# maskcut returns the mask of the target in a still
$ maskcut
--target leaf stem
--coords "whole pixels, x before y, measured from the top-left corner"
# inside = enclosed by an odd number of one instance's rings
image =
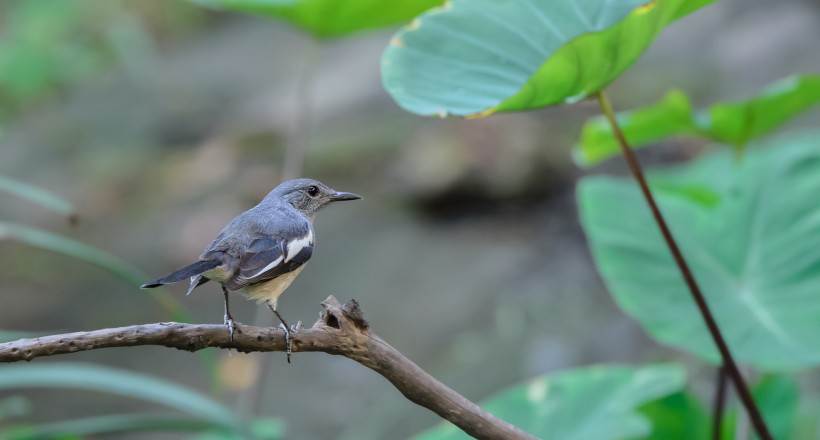
[[[668,247],[720,353],[724,368],[734,384],[739,397],[743,404],[759,437],[763,440],[773,440],[766,424],[752,397],[729,348],[697,282],[694,277],[656,202],[647,182],[641,167],[634,153],[628,143],[617,121],[611,104],[603,90],[596,93],[599,104],[610,126],[631,171],[637,182]]]
[[[305,160],[310,143],[311,127],[313,120],[313,101],[316,83],[316,79],[323,49],[322,43],[312,36],[308,35],[301,69],[296,84],[295,102],[293,103],[294,115],[290,129],[285,142],[285,151],[281,174],[282,181],[298,178],[303,174]],[[272,357],[268,356],[260,358],[253,385],[240,394],[236,404],[238,412],[249,417],[254,416],[260,413],[271,368]],[[258,307],[253,320],[254,325],[270,325],[274,317],[266,307]]]
[[[712,436],[712,440],[720,440],[722,432],[722,422],[725,405],[727,390],[727,376],[725,367],[722,364],[717,370],[715,393],[713,404]]]
[[[282,170],[282,180],[290,180],[301,176],[303,171],[305,158],[309,147],[313,114],[312,109],[315,86],[315,79],[321,58],[322,44],[313,37],[309,37],[305,51],[302,69],[297,80],[296,102],[294,104],[294,117],[293,124],[286,143],[286,148]]]

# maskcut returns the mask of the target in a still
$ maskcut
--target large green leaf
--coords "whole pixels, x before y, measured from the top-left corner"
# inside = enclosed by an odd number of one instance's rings
[[[719,150],[686,165],[651,175],[658,202],[737,360],[765,369],[797,368],[820,364],[820,241],[820,206],[815,199],[820,192],[820,132],[807,132],[770,141],[771,148],[751,149],[746,159],[738,163],[729,150]],[[629,178],[593,177],[582,180],[578,193],[582,221],[597,265],[617,303],[659,341],[681,348],[713,362],[718,360],[717,352],[698,311],[636,185]],[[708,202],[691,194],[709,194]]]
[[[577,101],[598,91],[616,78],[637,59],[666,25],[697,8],[713,1],[703,0],[453,0],[442,7],[428,11],[395,35],[382,60],[383,85],[402,108],[423,115],[479,115],[537,108],[558,103]]]
[[[51,364],[15,365],[0,367],[0,390],[14,390],[24,388],[75,389],[115,394],[132,398],[146,400],[179,410],[184,413],[192,415],[236,432],[243,432],[244,428],[238,416],[224,406],[197,392],[168,381],[133,372],[88,364],[72,363],[53,363]]]
[[[545,375],[525,384],[515,386],[486,401],[482,406],[492,413],[536,436],[548,440],[603,440],[648,435],[652,427],[647,419],[636,409],[643,404],[681,389],[685,381],[685,371],[677,365],[658,365],[638,368],[621,366],[601,366]],[[441,440],[470,439],[467,435],[453,425],[447,423],[414,437],[415,440]]]
[[[37,204],[73,219],[75,218],[76,214],[71,204],[64,199],[54,194],[39,187],[3,176],[0,176],[0,190],[30,201]]]
[[[768,133],[792,118],[820,103],[820,75],[790,76],[769,86],[756,96],[742,101],[718,103],[704,110],[694,111],[687,95],[677,90],[672,90],[659,102],[649,107],[627,112],[618,113],[617,119],[627,139],[633,148],[641,148],[670,136],[683,135],[697,136],[732,145],[741,150],[750,140]],[[576,161],[583,166],[591,166],[620,153],[619,146],[606,119],[600,116],[592,118],[584,125],[579,143],[574,150]]]
[[[284,19],[319,37],[337,37],[363,30],[405,23],[418,14],[430,8],[441,4],[445,0],[405,0],[397,1],[371,0],[192,0],[203,6],[247,12],[274,18]]]

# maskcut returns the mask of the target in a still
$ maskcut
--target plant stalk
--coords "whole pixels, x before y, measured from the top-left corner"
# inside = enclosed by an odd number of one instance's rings
[[[722,423],[727,391],[726,370],[722,364],[717,370],[715,393],[713,404],[712,436],[712,440],[720,440],[722,432]]]
[[[653,216],[695,302],[720,353],[723,366],[734,384],[739,397],[745,408],[757,434],[763,440],[773,440],[770,432],[756,404],[713,315],[698,284],[693,275],[656,202],[647,182],[641,167],[634,153],[628,143],[618,123],[610,102],[602,89],[597,94],[598,102],[609,124],[633,175],[636,179]]]
[[[310,142],[311,127],[313,120],[312,108],[317,74],[323,48],[321,42],[308,35],[307,45],[304,51],[305,55],[297,83],[296,100],[294,104],[294,118],[285,143],[286,147],[281,172],[281,182],[303,176],[304,164]],[[272,356],[263,356],[260,361],[253,386],[242,392],[237,399],[237,409],[240,414],[251,416],[260,414],[268,378],[271,373]],[[269,325],[274,321],[273,316],[266,307],[258,307],[253,320],[254,325]]]

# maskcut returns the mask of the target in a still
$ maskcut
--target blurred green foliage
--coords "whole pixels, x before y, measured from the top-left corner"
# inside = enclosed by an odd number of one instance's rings
[[[688,391],[681,391],[648,403],[639,410],[650,419],[652,426],[652,432],[647,436],[640,437],[641,440],[699,440],[708,438],[711,426],[711,419],[699,397]]]
[[[574,370],[541,376],[527,383],[514,386],[483,402],[482,406],[490,412],[540,438],[568,440],[604,440],[646,436],[652,431],[648,418],[637,411],[640,406],[680,390],[686,382],[686,374],[682,367],[675,365],[659,365],[635,368],[620,366],[599,366]],[[446,424],[415,437],[414,440],[441,440],[470,439],[467,435],[452,425]]]
[[[754,97],[736,102],[717,103],[704,110],[694,111],[687,95],[678,90],[670,90],[661,101],[648,107],[618,114],[618,121],[633,149],[645,147],[671,136],[685,135],[702,137],[712,141],[727,144],[741,152],[749,141],[769,133],[786,122],[820,103],[820,75],[790,76],[773,84]],[[605,118],[601,116],[590,119],[583,127],[580,140],[574,151],[575,160],[582,166],[591,166],[620,153],[619,147]]]
[[[69,87],[89,80],[127,57],[127,48],[120,44],[126,30],[137,34],[138,39],[151,40],[149,34],[159,36],[184,33],[204,22],[201,14],[181,13],[179,2],[142,2],[78,0],[67,1],[55,0],[8,0],[0,3],[0,123],[46,98]],[[152,26],[150,34],[143,26]]]
[[[771,147],[754,148],[740,164],[729,150],[719,151],[670,171],[651,173],[654,191],[737,360],[768,371],[820,365],[820,290],[820,215],[812,197],[820,191],[820,132],[807,132],[770,141]],[[505,2],[455,0],[442,10],[430,11],[396,34],[383,57],[383,84],[396,102],[406,110],[423,115],[484,116],[495,112],[533,109],[559,103],[578,101],[599,91],[627,69],[667,24],[711,2],[664,0],[648,2],[611,1]],[[582,219],[597,266],[622,309],[637,319],[651,336],[714,363],[719,359],[712,340],[635,183],[631,179],[587,177],[579,184],[578,196]],[[770,131],[820,101],[818,76],[799,76],[781,81],[751,100],[716,105],[696,115],[686,96],[673,90],[660,104],[619,117],[630,139],[642,144],[680,133],[695,134],[729,144],[741,152],[747,142]],[[694,397],[682,395],[648,404],[645,409],[657,426],[651,438],[703,438],[711,422]],[[754,391],[778,438],[790,438],[798,399],[797,388],[787,378],[762,381]],[[582,164],[592,164],[620,151],[603,117],[587,123],[577,155]],[[524,393],[511,391],[501,405],[485,404],[500,415],[532,400]],[[422,438],[449,438],[464,435],[444,426]],[[568,433],[532,431],[547,438],[571,438]],[[508,421],[529,427],[528,421],[509,414]],[[568,414],[547,429],[574,419]],[[586,403],[579,412],[587,415],[594,404]]]
[[[114,394],[130,398],[147,400],[159,405],[166,406],[188,417],[175,416],[165,413],[143,414],[135,413],[103,416],[59,422],[42,425],[15,425],[0,429],[0,437],[9,440],[82,438],[91,435],[159,431],[212,432],[213,436],[202,438],[275,440],[282,437],[281,423],[269,420],[261,420],[250,426],[232,410],[199,393],[168,381],[134,372],[87,364],[69,363],[55,363],[44,365],[13,365],[0,368],[0,390],[27,388],[67,389],[93,391]]]
[[[777,140],[778,147],[753,148],[739,164],[727,149],[674,169],[654,173],[651,181],[728,337],[740,359],[763,370],[815,366],[820,361],[818,276],[820,218],[811,197],[820,190],[820,133],[810,132]],[[487,0],[456,0],[423,14],[395,36],[383,56],[383,84],[402,108],[427,115],[483,115],[577,101],[599,91],[629,68],[667,25],[713,0],[621,0],[494,2]],[[162,47],[164,35],[181,33],[204,22],[206,14],[176,14],[182,2],[16,0],[0,3],[0,122],[120,65],[128,67],[133,46]],[[634,367],[601,366],[554,373],[511,387],[484,403],[488,410],[546,439],[637,438],[703,438],[712,421],[698,398],[685,390],[685,374],[679,365]],[[715,351],[666,251],[633,184],[618,179],[588,178],[581,185],[579,196],[583,219],[598,266],[617,301],[657,340],[680,347],[710,362],[716,359]],[[244,419],[209,397],[161,379],[97,366],[58,363],[0,368],[0,389],[39,388],[92,390],[151,401],[173,409],[177,415],[133,413],[108,415],[33,426],[20,423],[1,432],[10,438],[63,438],[128,432],[175,431],[195,433],[197,439],[282,438],[284,425],[276,419]],[[740,147],[817,102],[817,76],[804,76],[781,83],[752,100],[718,105],[695,115],[686,96],[676,91],[654,107],[620,117],[629,135],[648,143],[674,133],[693,132]],[[254,13],[289,21],[318,37],[333,37],[405,21],[442,1],[422,0],[397,4],[365,0],[197,0],[199,4]],[[753,390],[777,438],[811,439],[818,423],[807,416],[818,403],[809,396],[801,396],[792,376],[766,376]],[[136,285],[145,279],[139,271],[107,253],[68,238],[20,224],[0,223],[0,239],[10,239],[87,261]],[[61,201],[16,181],[0,181],[0,188],[64,213],[68,208]],[[600,120],[591,122],[592,138],[606,147],[587,158],[590,163],[614,152]],[[27,400],[12,396],[0,401],[0,419],[29,412]],[[446,424],[420,435],[419,439],[465,438],[463,433]],[[732,435],[735,419],[730,411],[723,428]]]
[[[36,186],[0,175],[0,191],[8,193],[37,204],[54,211],[65,216],[71,220],[76,222],[76,212],[69,202],[62,198],[48,191]]]
[[[365,30],[405,23],[421,12],[443,3],[443,0],[403,0],[399,2],[386,2],[382,0],[192,0],[199,5],[214,8],[247,12],[267,17],[282,19],[292,23],[319,38],[340,37]]]

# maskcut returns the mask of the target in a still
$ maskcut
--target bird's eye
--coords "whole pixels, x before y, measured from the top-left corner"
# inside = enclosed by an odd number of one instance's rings
[[[309,196],[314,197],[318,195],[319,191],[318,187],[316,186],[310,186],[309,188],[308,186],[307,192]]]

